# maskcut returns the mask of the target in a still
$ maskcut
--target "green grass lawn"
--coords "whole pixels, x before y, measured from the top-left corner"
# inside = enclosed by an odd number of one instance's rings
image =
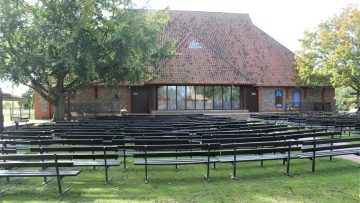
[[[113,178],[112,182],[106,186],[104,180],[103,167],[94,172],[91,167],[85,167],[77,177],[65,177],[62,186],[72,188],[62,198],[56,198],[57,190],[56,180],[45,186],[35,187],[41,182],[43,178],[22,178],[5,185],[5,179],[1,178],[1,189],[17,186],[16,188],[6,192],[0,196],[0,202],[20,202],[24,201],[35,202],[155,202],[347,202],[360,202],[360,170],[347,164],[349,161],[338,158],[331,162],[325,159],[318,159],[317,169],[318,175],[313,175],[303,169],[311,167],[311,160],[292,160],[291,169],[294,177],[288,177],[280,171],[285,168],[280,161],[266,161],[264,167],[259,167],[256,162],[238,163],[238,174],[239,180],[231,180],[228,175],[232,169],[232,164],[218,164],[217,170],[211,170],[212,181],[208,182],[203,179],[203,175],[206,171],[205,165],[194,165],[180,166],[180,171],[175,173],[175,166],[149,166],[149,172],[150,180],[149,184],[144,184],[143,180],[144,170],[143,166],[135,166],[130,162],[128,172],[122,172],[122,167],[110,167],[110,174]]]

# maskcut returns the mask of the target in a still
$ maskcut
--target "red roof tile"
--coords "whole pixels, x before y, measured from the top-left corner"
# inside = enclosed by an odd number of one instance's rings
[[[189,11],[170,11],[171,21],[164,31],[163,40],[175,39],[177,43],[177,49],[178,55],[167,61],[163,69],[160,70],[156,79],[147,83],[176,84],[183,84],[187,83],[196,84],[250,84],[260,86],[295,86],[295,82],[291,80],[294,76],[291,66],[295,55],[289,50],[257,27],[252,23],[249,15],[245,14]]]

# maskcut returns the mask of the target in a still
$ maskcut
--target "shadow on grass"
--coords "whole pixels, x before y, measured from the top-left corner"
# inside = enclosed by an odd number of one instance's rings
[[[322,202],[326,201],[337,202],[357,202],[353,194],[358,194],[359,182],[359,169],[347,165],[348,161],[336,158],[332,163],[326,159],[317,159],[316,171],[319,175],[314,175],[305,171],[304,168],[311,168],[311,160],[291,160],[291,171],[295,175],[291,177],[286,176],[280,171],[285,169],[281,161],[266,161],[264,167],[257,166],[260,162],[237,163],[237,174],[240,180],[236,181],[231,180],[228,175],[232,170],[232,164],[217,164],[217,169],[210,171],[211,182],[204,181],[203,176],[206,171],[206,165],[182,165],[179,172],[175,172],[175,166],[149,166],[149,174],[150,180],[149,184],[144,184],[143,180],[144,174],[144,167],[131,165],[129,171],[123,172],[121,167],[111,167],[109,173],[113,180],[107,187],[104,182],[104,168],[100,167],[97,171],[93,171],[92,167],[84,168],[83,172],[76,177],[65,177],[62,185],[72,189],[60,199],[55,198],[57,191],[57,181],[52,181],[48,185],[35,188],[34,185],[41,183],[42,178],[24,178],[8,184],[0,184],[4,187],[17,186],[14,190],[6,191],[0,198],[4,202],[20,202],[24,201],[47,202],[104,202],[139,201],[180,202],[199,201],[212,202],[216,201],[231,202],[237,201],[250,202],[266,202],[270,201],[281,202]]]

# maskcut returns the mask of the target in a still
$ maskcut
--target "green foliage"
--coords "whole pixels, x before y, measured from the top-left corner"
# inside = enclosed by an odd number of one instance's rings
[[[3,101],[3,105],[2,103],[3,107],[3,109],[10,109],[12,104],[11,103],[10,101]]]
[[[24,99],[26,100],[22,103],[26,106],[28,107],[26,108],[33,108],[34,106],[34,93],[35,93],[33,89],[29,88],[26,92],[22,94],[22,97],[26,98]]]
[[[158,40],[164,27],[169,19],[165,11],[151,11],[135,10],[130,0],[91,0],[87,1],[75,0],[42,0],[36,1],[14,0],[3,0],[0,5],[0,31],[2,35],[0,42],[0,78],[8,80],[16,84],[24,84],[38,92],[45,99],[56,107],[64,105],[64,97],[72,93],[79,88],[93,83],[118,84],[125,81],[129,83],[138,83],[151,78],[152,74],[150,67],[159,68],[164,60],[173,55],[174,42],[165,42],[161,44]]]
[[[326,85],[332,85],[335,87],[350,87],[357,91],[360,90],[360,9],[352,4],[342,11],[340,15],[336,16],[329,20],[320,24],[314,32],[305,32],[301,48],[296,54],[294,65],[295,70],[299,76],[297,81],[301,84],[304,84],[312,86]]]
[[[336,108],[337,110],[346,111],[356,106],[356,96],[349,94],[354,92],[354,90],[350,87],[346,87],[344,88],[337,88],[335,92],[336,100]]]

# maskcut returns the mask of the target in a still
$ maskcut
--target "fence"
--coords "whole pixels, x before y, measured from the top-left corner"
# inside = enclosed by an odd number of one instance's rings
[[[4,108],[3,111],[4,121],[13,121],[15,117],[16,118],[29,118],[33,119],[34,117],[34,110],[32,109],[26,109],[18,107],[13,107],[15,108],[9,107],[11,108]]]
[[[288,102],[284,104],[286,112],[287,111],[297,111],[301,112],[312,111],[322,111],[329,112],[333,111],[332,107],[330,102],[304,102],[300,103]]]
[[[72,103],[71,101],[70,106],[70,111],[73,112],[80,112],[82,111],[88,113],[95,113],[99,112],[106,113],[120,113],[120,108],[118,103],[112,102],[105,102],[99,103],[94,102],[82,103]],[[65,112],[68,112],[68,105],[66,102],[65,108]]]

